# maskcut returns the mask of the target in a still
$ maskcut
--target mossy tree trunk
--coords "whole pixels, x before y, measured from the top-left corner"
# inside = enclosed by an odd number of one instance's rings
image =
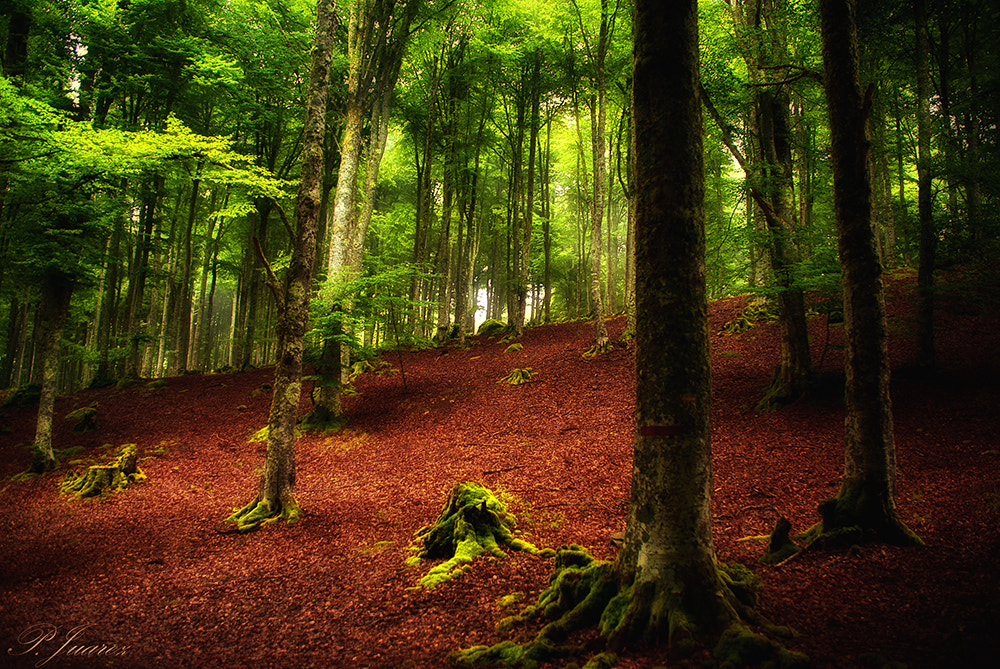
[[[40,319],[40,329],[42,352],[42,370],[41,387],[32,462],[30,470],[37,473],[55,468],[56,464],[52,443],[53,417],[58,384],[61,343],[61,339],[73,289],[72,281],[59,271],[49,271],[44,278],[41,292]]]
[[[312,67],[303,146],[303,169],[295,206],[296,236],[291,262],[283,289],[278,285],[276,277],[269,271],[271,284],[280,307],[278,326],[279,353],[268,425],[268,443],[264,470],[255,499],[227,519],[236,523],[239,529],[253,529],[262,522],[281,517],[293,522],[301,514],[294,496],[295,476],[295,427],[301,390],[303,339],[307,326],[315,254],[323,168],[323,143],[328,96],[330,67],[335,25],[335,0],[318,0],[316,37],[312,57]]]
[[[630,638],[669,639],[680,627],[717,634],[735,619],[716,566],[711,523],[710,369],[704,255],[705,249],[697,10],[697,2],[661,3],[656,0],[637,0],[635,7],[633,93],[636,218],[636,427],[631,504],[624,545],[616,563],[623,583],[631,588],[627,612],[611,638],[622,642]]]
[[[853,527],[875,532],[880,538],[896,543],[920,542],[897,517],[894,499],[896,469],[889,378],[886,317],[881,269],[872,222],[872,196],[868,149],[867,119],[872,101],[861,94],[858,82],[857,38],[853,4],[845,0],[823,0],[821,6],[825,84],[830,120],[834,181],[834,196],[842,274],[847,347],[846,362],[845,470],[839,496],[821,504],[822,534]]]
[[[711,516],[710,374],[704,254],[705,248],[697,0],[667,3],[656,0],[635,0],[633,71],[636,279],[636,426],[630,510],[623,544],[615,563],[597,561],[579,547],[562,548],[555,554],[556,572],[535,606],[499,624],[500,629],[540,613],[550,620],[532,642],[520,646],[509,640],[490,647],[480,646],[453,653],[449,659],[460,666],[535,666],[543,660],[580,654],[580,647],[561,646],[571,632],[595,624],[612,650],[634,642],[649,642],[683,652],[693,639],[716,644],[713,652],[723,666],[754,666],[773,659],[772,666],[802,666],[802,660],[740,624],[741,617],[751,615],[750,573],[718,564],[713,546]],[[586,666],[611,666],[613,655],[601,652]]]

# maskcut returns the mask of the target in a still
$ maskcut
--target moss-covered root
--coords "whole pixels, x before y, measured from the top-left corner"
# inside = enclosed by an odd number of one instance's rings
[[[803,654],[790,651],[780,644],[757,633],[745,626],[737,623],[729,627],[721,636],[713,651],[713,657],[720,669],[741,669],[747,667],[766,667],[770,669],[804,669],[811,666],[807,657]]]
[[[313,409],[303,416],[299,421],[298,428],[305,432],[332,433],[339,431],[345,425],[347,420],[345,416],[341,413],[334,412],[321,405],[316,405]]]
[[[412,562],[418,563],[422,560],[445,558],[445,562],[434,567],[420,580],[420,587],[433,587],[456,576],[466,565],[479,555],[485,553],[502,558],[506,555],[500,546],[544,556],[553,555],[552,551],[541,551],[531,544],[514,536],[516,520],[490,490],[477,483],[466,482],[455,485],[435,523],[418,531],[415,536],[415,540],[422,543],[422,548]]]
[[[146,476],[137,465],[138,457],[136,444],[125,444],[120,449],[114,462],[107,465],[100,465],[92,466],[80,474],[70,475],[61,483],[60,488],[62,493],[78,498],[97,496],[103,493],[123,490],[132,484],[146,480]]]
[[[900,546],[923,546],[924,542],[900,519],[895,509],[877,496],[867,495],[860,491],[842,489],[837,497],[822,501],[819,505],[821,521],[798,537],[805,542],[807,549],[828,549],[868,543],[884,543]]]
[[[687,612],[670,608],[652,587],[623,586],[614,563],[596,560],[580,546],[568,546],[557,551],[554,572],[546,590],[540,594],[536,604],[527,607],[519,615],[501,620],[497,627],[502,634],[523,621],[541,617],[547,621],[534,640],[522,645],[506,642],[490,647],[476,647],[454,653],[449,658],[458,666],[534,667],[543,659],[584,654],[586,648],[560,645],[576,631],[596,626],[609,648],[616,650],[635,640],[665,643],[674,651],[684,653],[698,632],[687,618]],[[726,631],[721,637],[705,634],[710,640],[720,639],[716,651],[722,667],[760,666],[793,667],[805,666],[805,657],[790,653],[777,643],[755,634],[741,624],[743,620],[767,626],[752,610],[758,583],[753,573],[738,565],[718,565],[718,576],[727,609],[731,614],[715,634]],[[615,661],[614,654],[605,652],[592,657],[587,667],[611,667]],[[787,635],[789,630],[767,627],[777,635]]]
[[[786,517],[781,515],[770,535],[768,546],[765,554],[760,558],[760,562],[766,564],[778,564],[790,558],[798,553],[801,549],[790,538],[791,525]]]
[[[238,532],[245,532],[257,529],[263,525],[283,519],[289,524],[293,524],[301,518],[302,511],[293,495],[288,495],[280,502],[276,504],[270,504],[258,495],[248,504],[235,512],[225,519],[225,522],[234,523]]]

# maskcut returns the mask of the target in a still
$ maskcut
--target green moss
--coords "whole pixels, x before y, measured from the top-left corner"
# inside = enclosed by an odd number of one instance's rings
[[[617,654],[605,652],[603,653],[599,653],[593,657],[584,665],[583,669],[609,669],[617,664],[618,659]]]
[[[742,624],[734,624],[723,633],[713,651],[713,657],[721,669],[739,669],[745,667],[761,667],[765,669],[803,669],[810,666],[808,658],[803,654],[790,651],[780,644],[754,632]]]
[[[135,483],[145,481],[147,477],[137,465],[138,458],[136,444],[125,444],[119,450],[115,461],[106,465],[98,465],[92,466],[80,473],[68,475],[60,485],[60,491],[75,498],[93,497],[105,493],[123,490]]]
[[[515,342],[506,347],[504,353],[516,352],[523,349],[523,344],[519,342]]]
[[[435,523],[418,531],[415,535],[415,540],[423,545],[417,556],[417,560],[446,559],[443,563],[436,565],[420,580],[419,587],[430,588],[452,579],[461,573],[462,568],[480,555],[487,554],[500,559],[506,556],[501,546],[534,554],[543,553],[530,543],[515,537],[516,519],[490,490],[477,483],[468,482],[455,485]]]
[[[511,606],[522,600],[524,596],[524,592],[515,592],[503,596],[497,601],[497,605],[503,608]]]
[[[493,335],[501,332],[506,329],[506,324],[500,321],[493,319],[486,319],[480,326],[477,332],[478,335]]]
[[[65,416],[66,420],[77,421],[73,428],[73,433],[83,433],[97,430],[99,426],[97,419],[97,403],[93,405],[76,409]]]
[[[256,497],[244,507],[233,512],[224,522],[235,523],[239,532],[246,532],[254,530],[264,525],[283,519],[289,524],[295,524],[301,517],[302,511],[293,495],[283,503],[274,507]]]
[[[530,382],[538,374],[530,368],[526,368],[522,369],[515,369],[513,370],[505,376],[498,379],[497,383],[505,383],[509,385],[519,385]]]

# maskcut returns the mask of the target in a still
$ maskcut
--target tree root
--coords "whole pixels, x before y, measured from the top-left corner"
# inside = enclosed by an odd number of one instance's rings
[[[538,374],[530,368],[525,368],[523,369],[514,369],[507,375],[498,379],[497,383],[506,383],[510,385],[518,385],[530,382]]]
[[[321,405],[315,405],[313,409],[303,416],[298,423],[298,428],[305,432],[312,432],[333,433],[339,431],[347,422],[346,417],[342,414],[335,413],[326,408]]]
[[[98,465],[92,466],[80,474],[70,474],[60,485],[60,491],[75,498],[93,497],[106,492],[113,492],[125,489],[131,484],[145,481],[147,477],[137,465],[138,456],[135,444],[127,444],[122,446],[118,453],[115,461],[107,465]]]
[[[477,556],[485,553],[498,558],[507,557],[501,546],[546,557],[554,555],[552,550],[540,550],[528,542],[515,537],[516,520],[490,490],[477,483],[461,483],[454,486],[445,505],[434,524],[420,529],[415,535],[415,541],[422,542],[423,547],[417,555],[409,560],[409,564],[418,564],[423,560],[446,558],[445,562],[435,566],[420,580],[418,587],[430,588],[455,577]]]
[[[607,337],[598,339],[589,349],[582,353],[582,357],[586,359],[598,357],[614,349],[614,344]]]
[[[236,529],[240,532],[252,531],[264,525],[283,519],[289,524],[293,524],[300,519],[302,512],[294,496],[290,495],[277,504],[272,505],[258,495],[249,503],[226,518],[225,522],[236,524]]]
[[[672,595],[651,583],[622,585],[616,563],[596,560],[581,546],[571,545],[557,550],[554,571],[546,590],[540,594],[536,603],[527,607],[519,614],[501,620],[496,629],[503,634],[525,621],[541,618],[548,621],[533,640],[521,645],[508,640],[491,647],[481,646],[453,652],[448,659],[459,667],[514,667],[530,669],[549,659],[577,656],[593,650],[580,645],[566,645],[565,641],[575,632],[595,626],[608,647],[592,657],[586,667],[606,669],[616,663],[615,653],[628,642],[640,640],[661,644],[665,639],[672,652],[688,652],[695,647],[695,638],[717,639],[713,654],[722,667],[770,666],[787,668],[807,666],[808,661],[804,656],[790,652],[778,643],[750,630],[744,621],[761,626],[774,635],[785,636],[792,634],[788,629],[772,626],[752,611],[757,583],[754,574],[743,567],[718,565],[718,574],[729,615],[719,631],[713,633],[696,629],[685,610],[668,604]]]

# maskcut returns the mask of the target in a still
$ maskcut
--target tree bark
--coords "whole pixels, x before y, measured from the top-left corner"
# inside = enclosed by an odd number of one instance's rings
[[[335,33],[335,0],[319,0],[317,4],[317,23],[304,132],[302,175],[295,204],[296,233],[288,275],[282,291],[272,273],[271,285],[279,299],[278,339],[279,348],[268,427],[268,440],[264,471],[254,501],[228,518],[242,530],[251,529],[268,520],[283,517],[292,523],[299,517],[300,511],[294,495],[296,478],[295,457],[295,426],[301,392],[303,341],[308,321],[319,213],[322,196],[323,159],[326,112],[329,94],[329,78]]]
[[[636,228],[636,419],[632,495],[625,542],[617,563],[623,582],[633,584],[630,612],[615,634],[670,639],[685,619],[702,633],[717,634],[733,619],[716,566],[711,523],[710,374],[704,256],[705,249],[701,125],[698,76],[697,2],[661,3],[655,0],[636,0],[633,91]]]
[[[822,0],[821,7],[825,85],[830,121],[834,182],[834,197],[842,270],[847,348],[845,359],[846,378],[845,469],[839,496],[820,504],[823,534],[854,526],[875,532],[880,538],[896,543],[916,543],[920,542],[900,521],[895,510],[894,493],[896,470],[889,378],[886,319],[881,270],[872,222],[872,191],[868,152],[870,141],[867,128],[871,99],[861,94],[858,82],[857,39],[853,3],[849,0]]]
[[[39,315],[39,333],[41,341],[41,387],[31,470],[36,473],[54,468],[56,464],[52,442],[52,434],[55,399],[58,391],[61,339],[73,290],[73,286],[68,277],[51,271],[44,277]]]
[[[917,97],[917,153],[919,242],[917,338],[917,364],[926,369],[933,369],[935,365],[934,322],[934,284],[936,233],[933,218],[932,204],[933,192],[930,161],[931,122],[930,105],[931,87],[929,69],[929,43],[927,13],[927,0],[913,0],[915,24],[916,91]]]

